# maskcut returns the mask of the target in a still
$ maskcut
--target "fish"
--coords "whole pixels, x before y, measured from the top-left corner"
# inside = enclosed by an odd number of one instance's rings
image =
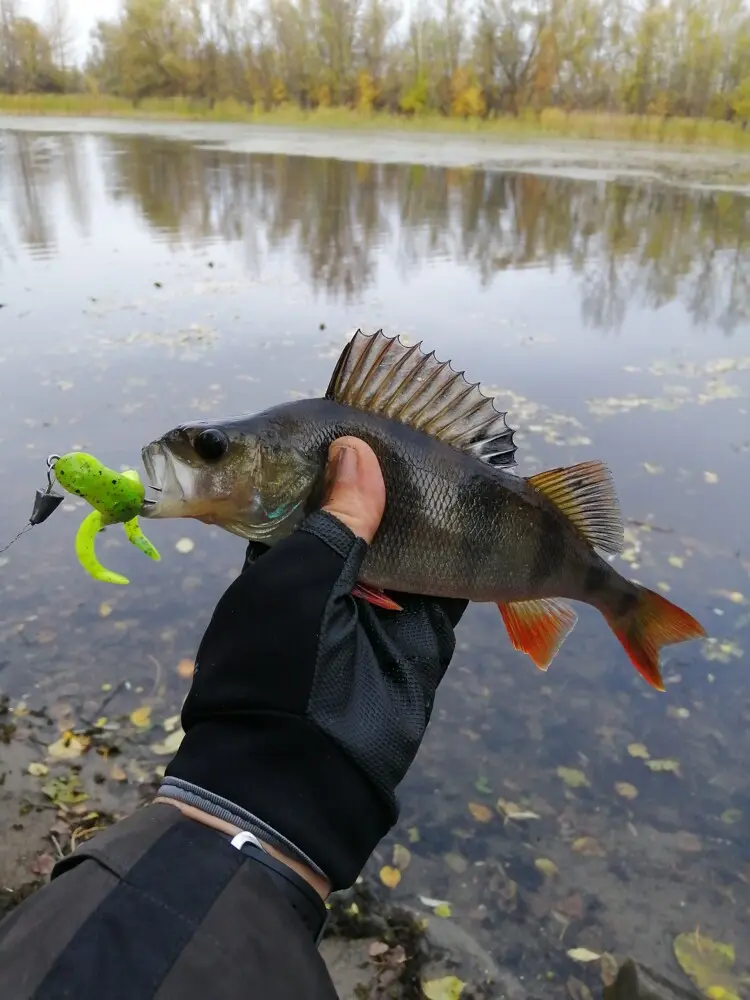
[[[658,657],[663,646],[706,636],[704,628],[687,612],[656,593],[623,577],[603,555],[622,552],[625,533],[612,475],[604,463],[592,460],[523,477],[515,472],[517,446],[505,412],[449,362],[395,337],[357,331],[341,353],[324,396],[283,403],[254,414],[180,424],[143,449],[141,458],[157,498],[145,500],[141,513],[146,518],[189,517],[270,546],[287,536],[325,500],[327,449],[336,438],[353,435],[370,445],[379,460],[386,488],[384,516],[365,556],[354,595],[398,614],[398,593],[496,603],[514,648],[527,654],[538,668],[546,670],[578,619],[568,601],[587,603],[600,611],[641,676],[656,689],[664,690]]]

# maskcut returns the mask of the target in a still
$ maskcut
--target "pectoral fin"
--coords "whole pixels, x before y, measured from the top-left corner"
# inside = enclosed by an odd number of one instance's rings
[[[378,590],[359,583],[352,591],[352,596],[363,599],[377,607],[387,610],[396,611],[402,611],[402,607],[386,595],[382,590]]]

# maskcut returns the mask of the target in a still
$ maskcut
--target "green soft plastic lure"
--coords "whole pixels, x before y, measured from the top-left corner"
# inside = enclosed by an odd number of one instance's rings
[[[145,497],[145,490],[136,471],[131,470],[121,473],[108,468],[91,455],[80,452],[73,452],[58,458],[49,466],[61,487],[68,492],[86,500],[94,509],[83,521],[76,535],[75,548],[78,559],[86,571],[97,580],[114,584],[126,585],[130,582],[126,577],[108,570],[98,561],[95,551],[95,540],[97,533],[108,525],[122,523],[128,540],[147,556],[156,561],[161,560],[158,551],[142,532],[137,519]]]

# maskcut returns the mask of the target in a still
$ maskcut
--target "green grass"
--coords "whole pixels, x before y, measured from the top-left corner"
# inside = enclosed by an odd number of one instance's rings
[[[344,108],[321,108],[308,113],[290,104],[267,112],[257,111],[233,99],[218,101],[212,109],[205,103],[184,98],[146,99],[137,109],[127,100],[107,95],[88,94],[46,95],[37,94],[15,95],[0,94],[0,113],[23,115],[44,115],[117,117],[143,119],[236,122],[326,128],[436,132],[517,138],[563,137],[580,139],[645,141],[666,145],[750,149],[750,130],[729,122],[700,119],[639,116],[600,112],[567,112],[550,108],[538,114],[528,111],[516,118],[509,116],[488,120],[447,118],[434,113],[410,118],[384,113],[366,113]]]

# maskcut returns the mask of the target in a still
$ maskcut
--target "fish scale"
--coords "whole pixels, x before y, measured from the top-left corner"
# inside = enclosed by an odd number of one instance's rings
[[[324,501],[327,454],[332,441],[350,435],[369,443],[379,461],[386,489],[386,511],[363,562],[356,594],[393,611],[399,607],[386,590],[497,603],[514,647],[527,653],[538,667],[545,670],[577,620],[562,598],[589,603],[602,613],[639,672],[656,688],[663,689],[658,660],[661,646],[706,635],[697,620],[661,596],[624,578],[596,551],[617,552],[623,547],[623,527],[611,474],[601,462],[590,461],[524,478],[513,473],[516,447],[504,414],[453,366],[395,338],[357,333],[341,353],[324,398],[288,402],[254,415],[183,424],[145,448],[143,456],[150,483],[159,490],[158,500],[144,504],[144,517],[192,517],[273,546]]]

